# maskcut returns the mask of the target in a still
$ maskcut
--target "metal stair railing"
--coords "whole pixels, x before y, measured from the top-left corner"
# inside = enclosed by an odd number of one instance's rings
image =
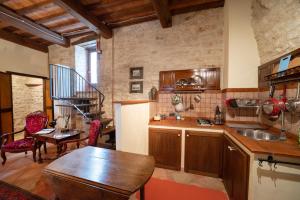
[[[86,118],[88,118],[84,111],[86,110],[90,110],[90,108],[84,108],[82,109],[72,102],[78,100],[85,101],[98,101],[96,108],[96,113],[99,113],[99,117],[101,117],[102,107],[105,97],[103,93],[101,92],[74,69],[66,66],[54,64],[50,64],[50,88],[51,98],[54,100],[60,100],[66,102],[69,106],[72,105],[76,109]]]

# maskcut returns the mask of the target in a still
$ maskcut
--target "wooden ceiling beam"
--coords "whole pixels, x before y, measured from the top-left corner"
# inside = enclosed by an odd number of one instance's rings
[[[225,1],[223,0],[187,0],[183,1],[179,0],[173,0],[171,4],[170,5],[170,9],[172,14],[179,14],[189,12],[202,10],[220,7],[223,7]]]
[[[70,42],[68,39],[44,27],[38,24],[37,24],[30,20],[24,17],[20,16],[14,12],[0,5],[0,20],[4,21],[18,28],[19,29],[29,33],[37,36],[53,43],[58,44],[64,46],[69,46]]]
[[[22,15],[26,15],[26,14],[34,12],[41,9],[49,7],[49,5],[52,5],[50,4],[54,5],[53,2],[53,0],[48,0],[46,1],[34,4],[30,6],[22,8],[16,11],[18,14]]]
[[[40,24],[44,24],[54,21],[60,20],[62,19],[71,16],[67,13],[63,12],[64,13],[60,13],[48,16],[35,21],[36,23]]]
[[[100,15],[108,14],[110,13],[122,11],[129,9],[133,9],[138,8],[147,4],[149,4],[149,0],[132,0],[125,3],[112,5],[113,6],[106,7],[90,8],[90,12],[97,16]],[[99,4],[98,2],[98,5],[102,5],[104,4]]]
[[[98,20],[97,17],[94,16],[89,14],[86,9],[84,9],[83,5],[75,1],[71,0],[54,0],[56,4],[63,8],[71,15],[77,19],[82,23],[98,34],[101,34],[104,38],[108,38],[107,39],[112,37],[112,30],[107,26],[103,23]]]
[[[50,29],[56,31],[56,29],[64,28],[64,27],[77,24],[78,22],[79,24],[79,21],[75,19],[74,20],[70,20],[70,21],[64,23],[60,23],[49,26],[46,26]]]
[[[98,39],[99,37],[100,39],[100,36],[96,34],[91,35],[87,36],[86,36],[79,39],[71,43],[71,45],[77,45],[87,42]]]
[[[88,31],[86,32],[81,32],[74,34],[68,36],[68,38],[72,39],[75,38],[81,37],[84,36],[96,34],[92,31]]]
[[[1,38],[8,41],[24,46],[40,51],[47,53],[48,51],[48,47],[44,45],[42,45],[30,39],[26,38],[24,38],[16,34],[2,30],[0,30],[0,38]]]
[[[77,24],[72,24],[61,27],[56,28],[52,29],[53,31],[58,32],[66,32],[66,31],[75,29],[79,27],[80,28],[87,28],[79,22],[75,23]]]
[[[169,9],[168,0],[151,0],[151,1],[159,19],[162,27],[164,28],[171,27],[172,25],[172,16]]]

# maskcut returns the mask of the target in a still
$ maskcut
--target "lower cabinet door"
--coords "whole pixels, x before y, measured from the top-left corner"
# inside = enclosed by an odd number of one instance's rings
[[[248,191],[249,169],[249,155],[246,153],[229,139],[228,137],[225,137],[224,146],[223,170],[223,178],[225,187],[227,191],[227,193],[231,200],[247,200],[248,198]]]
[[[182,132],[181,130],[165,129],[149,128],[149,155],[150,155],[154,156],[157,168],[158,167],[176,170],[180,170],[181,166],[181,138]]]
[[[195,131],[186,131],[185,138],[185,171],[187,172],[206,175],[216,177],[221,177],[222,173],[222,164],[223,142],[223,133],[215,133]]]

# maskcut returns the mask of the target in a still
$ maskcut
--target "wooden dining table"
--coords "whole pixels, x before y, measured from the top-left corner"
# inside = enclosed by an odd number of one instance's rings
[[[145,195],[144,186],[152,176],[155,162],[153,157],[149,156],[124,152],[111,150],[95,147],[88,146],[80,149],[75,150],[68,154],[59,158],[48,165],[43,172],[55,193],[56,199],[63,200],[71,199],[74,200],[122,200],[129,199],[131,195],[140,190],[140,199],[145,200]]]

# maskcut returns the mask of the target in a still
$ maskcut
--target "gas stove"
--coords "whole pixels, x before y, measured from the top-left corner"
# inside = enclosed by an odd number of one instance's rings
[[[212,120],[200,118],[198,119],[197,120],[198,125],[203,126],[212,126],[213,124]]]

